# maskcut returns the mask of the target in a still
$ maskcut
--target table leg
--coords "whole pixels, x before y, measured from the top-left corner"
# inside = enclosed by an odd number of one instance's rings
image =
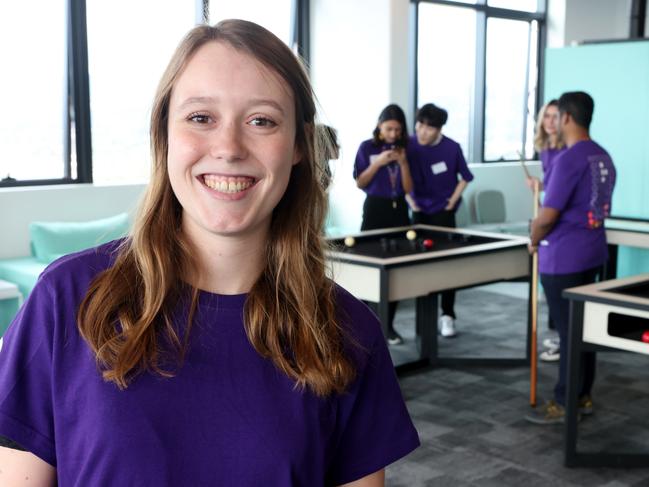
[[[583,326],[584,302],[570,301],[570,313],[567,350],[567,371],[565,417],[564,450],[564,463],[566,467],[576,466],[577,456],[577,444],[578,402],[578,389],[580,385],[581,363],[581,347],[583,335]],[[566,352],[561,350],[562,354]]]
[[[377,305],[377,314],[381,324],[384,336],[387,338],[389,323],[389,277],[386,269],[382,268],[380,271],[380,299]]]
[[[437,361],[438,344],[437,335],[438,293],[432,293],[425,296],[418,297],[416,300],[416,332],[420,359],[425,360],[434,365]]]
[[[608,260],[605,264],[604,269],[604,280],[615,279],[617,275],[618,245],[614,244],[608,244]]]

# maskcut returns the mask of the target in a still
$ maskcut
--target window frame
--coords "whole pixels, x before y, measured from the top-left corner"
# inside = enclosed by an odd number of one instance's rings
[[[65,0],[65,21],[67,25],[67,102],[62,115],[67,121],[62,135],[64,147],[62,164],[64,165],[63,178],[18,180],[14,179],[0,179],[0,189],[6,188],[70,184],[93,184],[93,167],[89,75],[88,46],[86,0]],[[309,43],[309,27],[310,23],[309,0],[293,0],[291,7],[292,42],[308,66],[310,54]],[[195,0],[196,23],[209,23],[209,0]]]
[[[476,11],[476,44],[475,48],[476,58],[473,106],[473,117],[469,138],[467,160],[487,163],[504,161],[488,161],[484,160],[485,148],[486,71],[487,42],[487,18],[496,18],[531,22],[538,21],[537,57],[538,69],[537,74],[536,113],[542,105],[543,93],[543,53],[546,45],[547,7],[547,0],[537,0],[538,8],[537,12],[527,12],[487,6],[487,0],[478,0],[475,4],[449,0],[410,0],[410,35],[409,45],[411,102],[412,114],[416,113],[419,104],[418,95],[418,68],[419,4],[432,4],[460,8],[467,8]],[[527,73],[529,73],[529,59],[528,55]],[[525,140],[521,140],[521,146],[525,145]],[[528,113],[523,113],[525,119]]]

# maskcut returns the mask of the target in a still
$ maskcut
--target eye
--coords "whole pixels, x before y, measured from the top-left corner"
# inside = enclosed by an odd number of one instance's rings
[[[198,113],[193,113],[188,116],[187,120],[193,122],[200,124],[206,124],[210,122],[210,116],[206,114]]]
[[[273,127],[277,125],[274,121],[266,117],[260,116],[256,116],[249,121],[250,125],[258,127]]]

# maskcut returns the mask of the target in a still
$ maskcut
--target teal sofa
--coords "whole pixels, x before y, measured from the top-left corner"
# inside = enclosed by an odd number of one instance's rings
[[[0,259],[0,279],[17,285],[24,299],[28,297],[41,273],[51,262],[64,255],[86,249],[125,236],[128,232],[130,225],[128,214],[125,213],[103,219],[84,222],[32,222],[29,227],[31,256],[4,259]],[[6,313],[0,313],[0,319],[7,321]],[[9,323],[0,323],[0,330],[7,325]]]

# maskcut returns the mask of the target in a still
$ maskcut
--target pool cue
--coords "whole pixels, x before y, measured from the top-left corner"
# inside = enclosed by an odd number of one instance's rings
[[[525,163],[525,158],[522,152],[520,151],[516,151],[519,156],[519,160],[522,167],[527,178],[531,180],[532,177]]]
[[[525,157],[521,151],[516,151],[519,156],[519,161],[524,171],[526,178],[531,179],[532,179],[532,177],[525,163]],[[538,193],[536,197],[537,201],[536,204],[540,204]]]
[[[532,269],[531,294],[531,322],[530,367],[530,406],[536,407],[537,377],[537,352],[538,322],[538,251],[532,255]],[[537,218],[539,210],[539,183],[537,179],[534,182],[534,194],[533,217]]]

